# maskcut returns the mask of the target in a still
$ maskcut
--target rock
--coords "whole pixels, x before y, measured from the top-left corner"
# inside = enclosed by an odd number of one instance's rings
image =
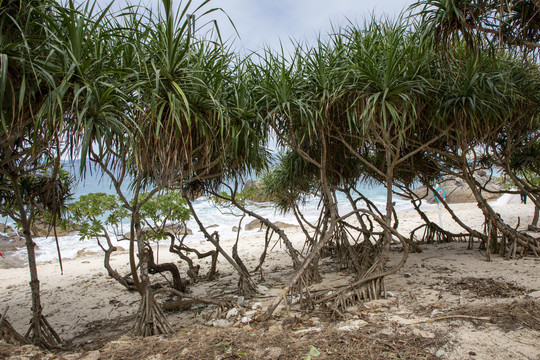
[[[53,227],[49,224],[43,221],[42,219],[38,218],[34,223],[31,230],[32,232],[32,236],[41,237],[55,237],[55,231]],[[64,236],[72,234],[77,232],[80,228],[80,226],[76,224],[68,224],[65,226],[56,226],[56,236]]]
[[[239,296],[237,300],[237,303],[239,307],[248,307],[250,303],[250,300],[246,299],[242,296]]]
[[[230,324],[228,320],[222,319],[217,319],[219,320],[214,320],[212,323],[213,326],[216,327],[222,328],[226,328],[230,327]]]
[[[354,331],[366,326],[368,324],[366,321],[358,319],[354,319],[356,320],[349,320],[345,322],[339,323],[337,326],[337,330],[342,331]]]
[[[188,235],[192,235],[193,231],[192,230],[188,228],[184,228],[181,224],[176,224],[174,225],[166,226],[163,231],[169,231],[175,235],[176,236]],[[150,231],[149,227],[144,229],[146,231]]]
[[[435,357],[439,358],[445,355],[446,353],[444,349],[440,349],[435,353]]]
[[[260,220],[256,219],[249,223],[245,226],[245,230],[250,230],[266,228],[266,227]],[[276,225],[278,228],[282,229],[294,227],[298,226],[296,225],[289,224],[279,221],[276,222],[272,224]]]
[[[474,203],[476,200],[472,192],[466,183],[462,179],[449,176],[439,182],[441,183],[437,184],[444,189],[446,194],[446,202],[450,204],[455,203]],[[493,191],[498,191],[502,190],[502,186],[492,179],[490,180],[488,175],[485,171],[479,170],[474,176],[477,181],[482,185],[486,184],[486,188]],[[413,192],[429,203],[436,203],[435,197],[432,192],[427,190],[426,187],[415,188]],[[497,200],[500,196],[500,194],[493,194],[484,191],[482,194],[487,201]]]
[[[261,302],[257,302],[255,303],[250,307],[254,310],[261,309],[263,308],[263,306]]]
[[[86,250],[87,249],[81,249],[83,250],[78,250],[77,253],[76,258],[80,258],[84,256],[90,255],[94,255],[98,253],[95,252]]]
[[[12,231],[14,231],[12,227],[3,223],[0,223],[0,233],[14,232]]]
[[[17,251],[20,249],[25,247],[25,242],[23,238],[16,233],[11,230],[4,234],[0,234],[0,253],[4,254]]]
[[[252,320],[249,317],[245,316],[241,318],[241,323],[246,324],[250,322]]]
[[[312,328],[308,328],[299,330],[292,332],[295,334],[301,334],[313,332],[321,332],[321,328],[319,327],[310,327]]]
[[[232,231],[236,233],[240,230],[239,229],[237,226],[233,226]]]
[[[279,221],[275,222],[274,225],[275,225],[281,229],[289,228],[298,226],[296,225],[289,224]]]
[[[268,202],[272,201],[271,197],[264,193],[264,188],[265,188],[263,180],[248,180],[243,187],[242,191],[246,193],[247,199],[256,202]]]
[[[236,317],[238,314],[238,310],[237,308],[233,308],[231,309],[227,312],[226,317],[227,320],[231,318],[232,317]]]
[[[0,253],[4,253],[16,251],[20,248],[18,247],[13,244],[8,243],[6,244],[1,244],[0,242]]]
[[[257,219],[253,220],[246,225],[245,226],[245,230],[250,230],[263,228],[261,227],[263,226],[261,221]]]

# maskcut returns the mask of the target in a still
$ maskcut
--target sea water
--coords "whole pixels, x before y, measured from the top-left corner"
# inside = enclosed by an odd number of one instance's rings
[[[202,223],[206,226],[213,226],[209,230],[210,234],[217,230],[221,240],[236,239],[237,233],[233,231],[233,227],[238,227],[242,215],[240,211],[219,205],[204,196],[193,202],[194,209]],[[86,174],[84,178],[79,177],[79,160],[64,163],[64,168],[77,178],[74,189],[73,200],[77,200],[82,195],[99,192],[117,194],[109,177],[94,169]],[[82,250],[86,252],[102,252],[96,240],[92,239],[81,241],[77,234],[59,237],[59,244],[62,258],[74,258]],[[283,214],[276,210],[272,203],[248,203],[247,208],[268,219],[273,222],[280,221],[291,224],[297,224],[295,217],[292,213]],[[58,260],[55,237],[45,238],[41,237],[33,239],[38,246],[36,253],[38,262],[44,262]],[[372,185],[358,184],[357,189],[378,207],[383,213],[386,205],[386,188],[382,185]],[[320,213],[320,198],[311,195],[301,207],[304,217],[309,221],[315,222]],[[192,216],[187,223],[187,227],[192,230],[193,234],[186,237],[185,242],[194,246],[206,240]],[[337,197],[340,214],[346,214],[353,209],[344,195],[338,193]],[[412,208],[409,202],[394,196],[396,204],[396,210],[401,211]],[[129,246],[127,240],[113,241],[113,245],[125,248]],[[121,234],[129,232],[129,223],[125,223],[120,231]],[[241,228],[254,219],[247,216],[242,221]],[[124,183],[121,190],[130,197],[128,185]],[[20,258],[25,258],[26,250],[22,248],[17,254]],[[257,230],[247,231],[243,229],[240,235],[246,235]]]

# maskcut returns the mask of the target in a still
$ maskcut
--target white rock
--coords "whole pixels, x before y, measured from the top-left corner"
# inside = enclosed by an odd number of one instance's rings
[[[262,303],[261,302],[257,302],[255,303],[250,307],[254,310],[258,309],[262,309],[263,307]]]
[[[229,310],[226,315],[226,319],[228,319],[232,317],[236,317],[238,314],[238,310],[237,308],[233,308]]]
[[[241,323],[242,323],[246,324],[250,322],[252,320],[249,317],[245,316],[241,318]]]
[[[237,302],[238,306],[243,307],[248,307],[249,305],[249,300],[245,299],[243,296],[239,296],[237,300]]]
[[[365,326],[369,323],[363,320],[358,319],[354,320],[351,320],[338,324],[338,328],[336,328],[340,331],[352,331],[360,329],[360,328]]]
[[[393,292],[389,291],[386,292],[387,297],[395,297],[395,294]]]
[[[215,327],[224,328],[228,328],[230,325],[229,321],[224,319],[213,320],[212,325]]]
[[[246,311],[245,315],[248,317],[252,317],[258,312],[255,310],[249,310],[251,311]]]
[[[446,353],[444,349],[440,349],[435,353],[435,357],[439,358],[442,357]]]
[[[294,331],[295,334],[300,334],[312,332],[321,332],[321,328],[319,327],[310,327],[312,328],[308,328],[300,330]]]

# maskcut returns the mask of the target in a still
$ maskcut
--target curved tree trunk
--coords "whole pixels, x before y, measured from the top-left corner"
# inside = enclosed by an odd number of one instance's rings
[[[179,245],[175,245],[175,235],[170,232],[165,232],[165,235],[169,237],[171,242],[169,248],[169,252],[176,254],[183,260],[188,264],[189,269],[187,273],[191,280],[195,282],[199,281],[200,275],[199,277],[200,265],[194,265],[193,260],[189,256],[185,255],[182,251],[188,251],[196,254],[199,259],[211,257],[211,266],[209,271],[205,276],[206,280],[211,280],[215,277],[216,272],[218,253],[215,249],[204,253],[200,253],[200,252],[193,248],[186,247],[183,243],[183,239],[181,240]]]
[[[150,246],[146,246],[146,250],[148,251],[149,261],[149,274],[155,274],[165,272],[169,272],[173,279],[173,288],[181,292],[186,292],[187,288],[187,283],[182,280],[180,273],[176,265],[172,263],[168,263],[156,264],[153,256],[153,252]]]
[[[134,281],[141,296],[141,302],[133,332],[135,336],[148,336],[172,333],[172,328],[156,300],[150,285],[149,271],[150,263],[150,253],[144,243],[144,236],[140,221],[140,210],[137,196],[135,196],[132,217],[131,242],[130,246],[132,247],[136,239],[137,243],[139,260],[139,277],[134,270],[133,272],[134,264],[132,264],[132,273]],[[130,252],[133,253],[133,248],[130,248]]]
[[[105,250],[104,261],[104,266],[110,276],[123,286],[129,291],[135,291],[136,289],[133,280],[129,279],[129,274],[125,276],[121,276],[110,264],[110,258],[113,252],[117,250],[117,248],[113,246],[113,247],[109,248]]]

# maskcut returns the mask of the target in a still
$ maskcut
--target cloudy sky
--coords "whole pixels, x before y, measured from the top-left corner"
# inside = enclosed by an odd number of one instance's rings
[[[377,19],[386,16],[395,17],[415,1],[413,0],[213,0],[205,8],[219,7],[231,18],[238,32],[240,39],[236,36],[233,28],[225,15],[221,14],[211,15],[217,19],[222,35],[226,39],[236,38],[234,45],[237,50],[246,52],[255,51],[267,46],[277,49],[280,45],[280,39],[289,49],[290,39],[305,41],[315,40],[318,34],[325,34],[329,32],[332,24],[337,25],[347,23],[348,19],[355,23],[360,23],[374,15]],[[160,0],[140,0],[144,4],[156,10],[159,6]],[[116,5],[124,5],[126,1],[116,0]],[[132,4],[138,3],[139,0],[127,0]],[[97,0],[103,4],[108,0]],[[173,0],[175,4],[179,5],[179,0]],[[195,5],[201,1],[193,1]]]

